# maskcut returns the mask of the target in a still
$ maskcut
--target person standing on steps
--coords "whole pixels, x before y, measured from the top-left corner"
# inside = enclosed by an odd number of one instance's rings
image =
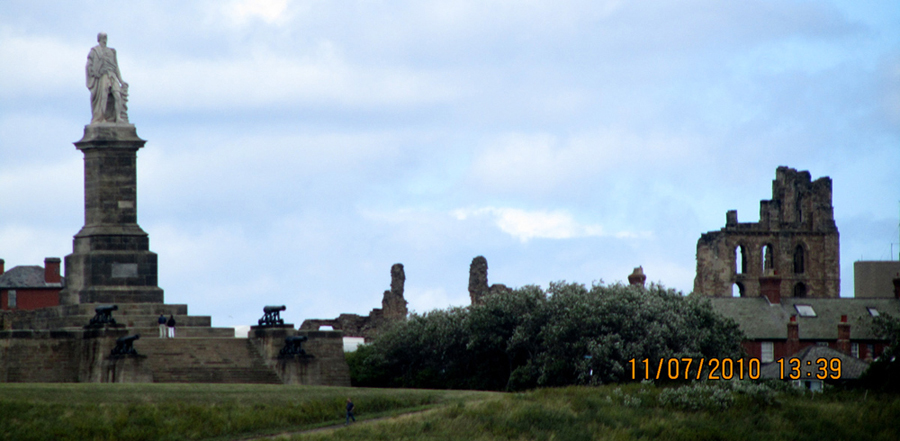
[[[167,320],[164,315],[164,314],[161,313],[158,319],[159,330],[160,334],[159,338],[166,338],[167,336]]]
[[[353,414],[353,411],[355,407],[351,399],[349,398],[347,399],[346,410],[346,424],[344,425],[349,425],[351,420],[351,418],[355,424],[355,418]]]
[[[171,338],[175,338],[175,330],[176,322],[174,318],[174,315],[170,315],[170,317],[167,322],[168,330],[168,337]]]

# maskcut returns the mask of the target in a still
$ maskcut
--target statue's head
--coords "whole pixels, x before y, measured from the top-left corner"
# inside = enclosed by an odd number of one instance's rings
[[[107,40],[107,34],[102,32],[97,34],[97,40],[102,46],[106,46]]]

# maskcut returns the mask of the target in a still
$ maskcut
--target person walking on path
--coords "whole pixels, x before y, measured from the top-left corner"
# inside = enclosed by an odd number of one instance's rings
[[[160,334],[159,338],[166,338],[167,336],[167,320],[164,315],[164,314],[161,313],[158,319],[159,330]]]
[[[174,315],[170,315],[170,317],[167,322],[168,330],[168,337],[171,338],[175,338],[175,330],[176,322],[174,318]]]
[[[353,403],[350,398],[347,399],[346,410],[346,424],[344,425],[349,425],[351,420],[351,418],[355,424],[355,418],[353,414],[353,411],[355,407]]]

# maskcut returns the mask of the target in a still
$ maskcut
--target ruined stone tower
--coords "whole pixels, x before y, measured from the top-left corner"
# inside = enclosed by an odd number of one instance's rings
[[[65,257],[66,288],[60,292],[60,304],[67,305],[86,303],[163,303],[163,290],[157,286],[157,255],[149,250],[149,237],[137,223],[136,172],[136,152],[147,142],[137,137],[134,125],[119,123],[95,123],[85,127],[83,139],[73,144],[84,153],[85,189],[85,225],[74,237],[73,253]]]
[[[469,278],[469,286],[468,288],[472,305],[484,304],[484,297],[488,295],[500,295],[510,293],[512,290],[504,284],[498,284],[488,285],[488,265],[485,256],[476,256],[472,261],[470,265]]]
[[[726,226],[720,230],[702,234],[697,245],[697,269],[693,293],[716,297],[731,297],[733,293],[745,297],[758,297],[762,295],[761,280],[767,284],[773,284],[781,298],[796,297],[839,298],[840,291],[839,235],[833,216],[831,178],[823,177],[811,182],[810,173],[782,166],[777,168],[771,199],[760,201],[760,220],[756,223],[740,223],[735,209],[726,213]]]
[[[391,289],[384,291],[382,306],[383,318],[390,320],[406,319],[408,313],[407,302],[404,298],[404,294],[405,274],[403,264],[397,263],[391,266]]]
[[[471,304],[480,304],[484,296],[488,294],[489,290],[488,284],[487,273],[488,268],[486,258],[482,256],[476,256],[472,261],[470,265],[468,290],[470,295]]]

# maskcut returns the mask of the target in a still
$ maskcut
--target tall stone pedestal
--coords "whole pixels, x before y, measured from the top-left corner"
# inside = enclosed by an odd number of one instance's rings
[[[163,303],[163,290],[158,287],[157,272],[157,255],[149,250],[149,237],[137,224],[136,171],[136,152],[147,142],[137,137],[134,125],[125,124],[100,123],[85,126],[83,139],[73,144],[84,153],[85,179],[85,225],[74,237],[73,253],[65,257],[66,286],[60,294],[60,304],[67,305],[85,303]]]

